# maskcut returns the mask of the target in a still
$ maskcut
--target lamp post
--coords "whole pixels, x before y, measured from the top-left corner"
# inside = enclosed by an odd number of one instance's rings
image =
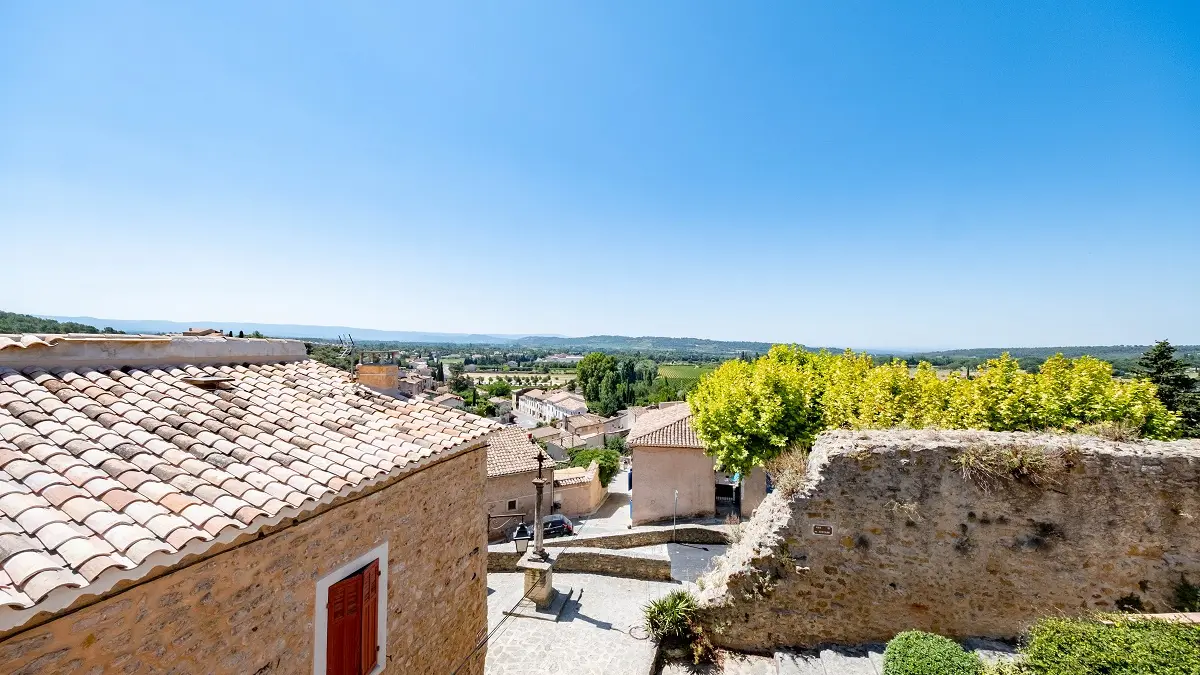
[[[522,521],[519,525],[514,534],[513,539],[516,551],[519,555],[524,555],[528,548],[529,542],[532,538],[526,524]]]
[[[542,472],[544,457],[539,448],[536,458],[538,465],[538,475],[533,481],[536,495],[534,509],[534,551],[532,557],[545,561],[548,557],[543,544],[544,534],[544,527],[542,510],[543,504],[544,481]]]

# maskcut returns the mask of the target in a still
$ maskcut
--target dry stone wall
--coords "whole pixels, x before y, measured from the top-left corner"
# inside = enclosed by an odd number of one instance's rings
[[[313,672],[314,611],[318,610],[317,580],[388,540],[387,673],[449,673],[465,659],[486,631],[486,524],[482,516],[486,453],[480,448],[428,467],[381,490],[218,555],[137,586],[0,642],[0,672],[9,675],[104,675],[115,674],[224,675],[303,675]],[[482,675],[485,652],[480,649],[459,673],[465,675]]]
[[[810,457],[806,488],[790,499],[775,493],[762,503],[738,542],[700,582],[704,622],[716,645],[752,651],[827,643],[882,641],[905,629],[922,629],[950,636],[1016,637],[1041,615],[1076,615],[1139,606],[1146,611],[1168,611],[1181,574],[1200,579],[1200,441],[1116,443],[1083,436],[953,431],[838,431],[820,436]],[[963,457],[996,471],[963,476]]]

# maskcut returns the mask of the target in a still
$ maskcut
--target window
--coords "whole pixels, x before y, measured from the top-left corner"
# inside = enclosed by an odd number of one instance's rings
[[[313,675],[375,675],[381,672],[386,661],[386,576],[387,542],[318,581]]]
[[[515,511],[517,508],[517,499],[508,500],[507,505],[507,511]]]

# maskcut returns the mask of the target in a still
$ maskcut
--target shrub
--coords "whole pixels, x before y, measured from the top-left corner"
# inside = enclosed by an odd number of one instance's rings
[[[607,486],[619,470],[620,458],[620,453],[614,450],[606,449],[585,449],[574,453],[571,457],[570,466],[575,467],[587,467],[595,460],[598,464],[598,468],[602,485]]]
[[[651,602],[644,607],[646,631],[658,642],[674,639],[688,639],[691,633],[691,623],[697,607],[694,597],[686,590],[675,590],[660,598]]]
[[[765,469],[771,476],[775,490],[790,498],[801,491],[805,484],[807,473],[807,453],[803,448],[797,447],[788,450],[767,462]]]
[[[976,656],[967,652],[956,642],[940,636],[919,631],[907,631],[897,635],[887,644],[884,655],[884,675],[979,675],[982,671],[982,664]]]
[[[697,606],[694,596],[690,592],[683,590],[675,590],[663,597],[653,601],[644,607],[646,630],[655,641],[662,643],[689,646],[695,663],[712,660],[715,650],[702,629],[695,621]]]
[[[1029,672],[1041,675],[1089,675],[1095,673],[1111,675],[1194,675],[1200,672],[1200,626],[1122,615],[1105,615],[1102,620],[1055,618],[1041,619],[1032,629],[1028,645],[1024,650],[1026,667]]]

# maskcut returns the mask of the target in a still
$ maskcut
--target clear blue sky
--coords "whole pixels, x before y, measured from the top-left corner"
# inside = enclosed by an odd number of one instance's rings
[[[669,335],[878,347],[912,347],[1140,343],[1159,338],[1200,344],[1200,2],[685,2],[295,3],[5,2],[0,10],[0,309],[57,315],[328,324],[454,332]]]

